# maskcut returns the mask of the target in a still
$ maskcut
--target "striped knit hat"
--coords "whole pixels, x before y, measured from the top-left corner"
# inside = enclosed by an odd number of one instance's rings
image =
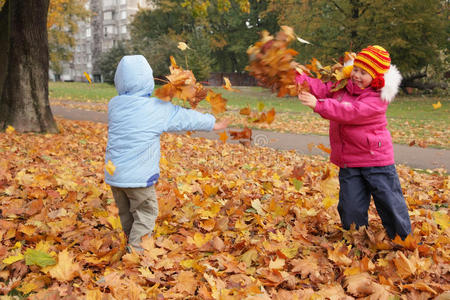
[[[384,85],[384,79],[383,75],[389,70],[391,60],[389,54],[383,47],[375,45],[376,46],[369,46],[358,53],[354,61],[354,66],[361,68],[368,72],[374,80],[373,79],[372,86],[375,88],[382,88]]]

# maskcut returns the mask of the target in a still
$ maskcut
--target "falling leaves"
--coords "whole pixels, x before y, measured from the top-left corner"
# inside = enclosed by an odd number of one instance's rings
[[[112,176],[114,173],[116,168],[114,164],[113,164],[111,160],[108,160],[107,164],[105,166],[105,170]]]
[[[89,83],[90,85],[92,82],[90,76],[87,72],[84,72],[84,76],[85,76]]]
[[[250,74],[256,78],[260,85],[277,92],[277,96],[282,97],[286,95],[293,96],[297,96],[300,91],[309,91],[309,86],[305,83],[297,84],[295,81],[297,74],[307,73],[310,76],[319,78],[324,82],[334,82],[335,84],[331,91],[336,91],[345,87],[351,72],[353,66],[347,64],[356,57],[355,53],[346,52],[343,61],[344,64],[336,63],[332,66],[324,66],[314,57],[308,65],[299,65],[294,59],[298,52],[287,47],[295,39],[302,43],[309,44],[311,43],[297,36],[291,27],[287,26],[281,26],[281,30],[273,37],[266,31],[262,31],[260,40],[246,50],[249,57],[249,65],[245,68]]]
[[[187,44],[183,42],[179,42],[177,46],[177,48],[183,51],[187,50],[185,49],[190,49],[188,45]]]
[[[8,125],[5,131],[8,135],[9,134],[15,132],[15,128],[10,125]]]
[[[294,57],[299,53],[295,50],[288,48],[289,43],[295,39],[295,35],[290,27],[286,26],[282,26],[282,30],[278,32],[275,37],[269,35],[267,31],[262,32],[261,40],[252,45],[247,51],[249,58],[249,65],[245,68],[251,75],[255,77],[262,86],[269,88],[274,92],[277,91],[280,98],[286,95],[294,96],[297,95],[295,83],[296,69],[300,65],[294,61]]]
[[[226,77],[223,77],[223,79],[225,83],[226,84],[222,86],[224,89],[235,92],[239,92],[239,90],[237,89],[232,88],[230,80]]]
[[[434,102],[432,105],[434,109],[438,109],[442,107],[442,105],[440,101],[438,101],[438,102],[434,104]]]
[[[210,89],[204,87],[201,83],[197,82],[193,72],[189,70],[185,70],[181,67],[177,65],[175,60],[172,56],[170,57],[171,65],[169,66],[170,74],[165,77],[170,81],[154,91],[154,95],[159,98],[166,101],[170,101],[175,97],[189,103],[190,107],[194,109],[197,107],[199,102],[205,99],[211,104],[213,113],[217,114],[226,111],[226,99],[222,98],[221,94],[217,94]]]

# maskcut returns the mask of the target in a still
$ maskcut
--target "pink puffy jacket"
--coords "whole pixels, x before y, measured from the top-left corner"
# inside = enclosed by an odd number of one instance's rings
[[[303,74],[297,76],[296,80],[299,84],[306,80],[310,87],[311,92],[318,100],[314,111],[330,121],[329,135],[331,148],[331,162],[340,167],[365,167],[384,166],[394,164],[394,152],[390,133],[387,128],[386,111],[389,103],[394,97],[398,90],[398,86],[401,80],[400,73],[395,69],[397,77],[393,83],[397,85],[394,89],[388,86],[387,79],[390,77],[385,75],[386,85],[389,91],[387,97],[385,91],[377,91],[370,87],[361,89],[349,81],[346,87],[336,92],[329,92],[333,85],[329,83],[324,84],[321,80],[309,77]]]

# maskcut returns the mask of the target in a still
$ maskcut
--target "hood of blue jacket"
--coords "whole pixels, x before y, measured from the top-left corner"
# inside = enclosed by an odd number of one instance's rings
[[[154,89],[154,81],[152,69],[143,55],[127,55],[122,58],[117,67],[114,79],[116,89],[119,95],[138,96],[150,96]]]

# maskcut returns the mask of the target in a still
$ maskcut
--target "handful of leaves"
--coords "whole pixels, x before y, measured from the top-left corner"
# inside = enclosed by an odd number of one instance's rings
[[[206,99],[211,105],[213,113],[216,114],[226,111],[226,104],[227,100],[223,98],[220,94],[214,92],[210,89],[204,87],[201,83],[197,82],[192,70],[185,70],[181,67],[177,65],[175,60],[172,56],[170,57],[171,65],[169,66],[170,74],[166,76],[168,82],[161,87],[155,90],[155,96],[166,101],[170,101],[175,97],[190,103],[191,108],[195,109],[200,101]]]
[[[266,30],[262,32],[261,40],[257,42],[246,51],[249,57],[249,65],[245,68],[251,75],[255,77],[262,86],[269,88],[274,92],[277,91],[277,96],[282,97],[286,95],[294,96],[297,95],[297,89],[295,83],[295,79],[297,72],[301,73],[304,71],[309,72],[306,68],[294,61],[294,57],[299,53],[293,49],[288,48],[289,43],[295,39],[295,34],[292,28],[287,26],[281,26],[282,30],[278,32],[275,37],[271,36]]]
[[[305,82],[299,85],[295,81],[295,77],[299,74],[305,73],[309,76],[318,78],[325,82],[331,81],[337,83],[332,91],[337,91],[345,86],[350,75],[352,65],[345,66],[347,62],[355,58],[356,54],[351,52],[346,52],[341,62],[337,62],[331,66],[324,66],[315,58],[312,59],[310,64],[302,65],[295,61],[294,59],[298,52],[288,47],[289,44],[296,39],[303,43],[310,43],[298,37],[290,26],[281,26],[281,30],[273,37],[267,31],[263,31],[261,39],[246,50],[249,57],[249,65],[245,68],[263,87],[270,88],[273,92],[277,92],[277,97],[282,97],[286,95],[295,96],[301,91],[309,91],[309,86]]]

